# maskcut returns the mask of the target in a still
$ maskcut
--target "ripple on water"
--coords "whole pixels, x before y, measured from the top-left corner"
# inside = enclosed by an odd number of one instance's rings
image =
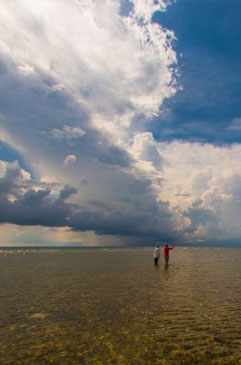
[[[1,322],[0,326],[1,344],[1,359],[4,364],[121,364],[125,365],[150,364],[230,364],[236,365],[241,363],[240,355],[241,351],[240,330],[241,318],[240,304],[241,280],[240,269],[241,265],[240,250],[226,249],[186,249],[176,248],[172,253],[169,268],[165,270],[162,261],[158,268],[153,267],[152,258],[152,250],[140,249],[131,250],[30,252],[26,255],[3,255],[0,251]]]

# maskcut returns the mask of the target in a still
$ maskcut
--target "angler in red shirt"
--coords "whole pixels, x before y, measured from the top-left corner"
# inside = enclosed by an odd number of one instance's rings
[[[169,259],[169,251],[173,249],[175,245],[173,244],[170,248],[167,243],[164,248],[164,256],[166,265],[168,265]]]

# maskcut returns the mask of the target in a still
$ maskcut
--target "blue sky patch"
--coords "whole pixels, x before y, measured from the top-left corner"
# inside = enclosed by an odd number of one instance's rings
[[[178,1],[168,8],[167,12],[156,12],[153,16],[153,21],[159,23],[164,27],[173,30],[177,38],[175,46],[179,59],[179,66],[181,74],[179,81],[183,88],[172,99],[167,99],[161,107],[162,111],[167,109],[168,113],[164,113],[165,117],[159,117],[153,121],[152,131],[158,140],[165,140],[182,139],[190,141],[206,142],[220,145],[239,142],[241,137],[241,130],[235,130],[230,129],[234,119],[241,117],[241,105],[240,101],[241,87],[241,71],[240,67],[241,55],[241,50],[238,44],[238,39],[240,38],[241,28],[240,16],[241,12],[241,1],[221,1]]]
[[[8,162],[11,162],[18,161],[20,167],[29,172],[30,173],[32,178],[34,179],[34,175],[33,172],[30,167],[23,158],[17,151],[12,148],[7,144],[2,141],[0,141],[0,160]]]

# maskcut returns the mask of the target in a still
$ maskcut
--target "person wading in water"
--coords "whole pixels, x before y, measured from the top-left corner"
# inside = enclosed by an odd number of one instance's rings
[[[154,264],[157,265],[158,263],[158,261],[160,257],[160,252],[161,254],[160,249],[158,244],[157,244],[154,250]]]
[[[164,253],[165,263],[167,267],[169,260],[169,251],[173,249],[175,245],[173,244],[170,248],[167,243],[164,248]]]

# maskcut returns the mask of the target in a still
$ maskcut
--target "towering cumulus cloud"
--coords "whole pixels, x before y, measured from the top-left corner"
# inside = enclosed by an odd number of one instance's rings
[[[4,242],[4,227],[8,223],[6,240],[11,241],[10,232],[16,233],[16,227],[28,229],[32,238],[35,225],[37,234],[31,241],[41,242],[41,233],[45,242],[77,242],[85,244],[118,243],[152,243],[155,239],[206,240],[229,236],[230,221],[225,215],[231,208],[231,203],[239,190],[235,190],[240,178],[227,167],[227,174],[222,177],[222,187],[217,188],[217,180],[220,176],[220,170],[215,167],[222,161],[223,149],[209,146],[158,142],[148,128],[150,120],[159,114],[160,106],[165,98],[171,98],[176,92],[177,57],[173,47],[174,33],[153,22],[152,17],[155,11],[166,11],[170,1],[134,0],[47,0],[43,1],[15,0],[2,0],[0,6],[0,101],[1,162],[0,169],[0,196],[2,207],[0,218],[2,225],[1,238]],[[195,156],[213,155],[212,162],[206,166],[201,158],[192,156],[195,150]]]

